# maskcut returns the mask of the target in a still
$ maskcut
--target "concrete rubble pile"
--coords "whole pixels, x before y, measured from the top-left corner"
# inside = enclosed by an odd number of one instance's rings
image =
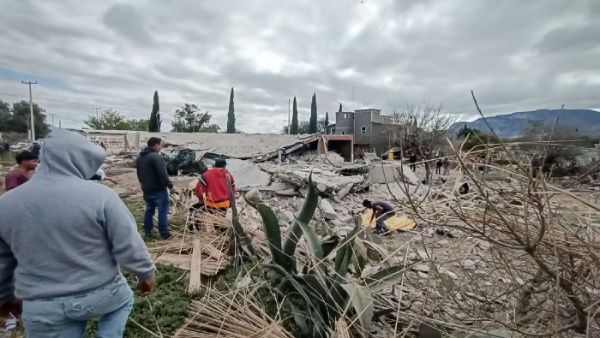
[[[365,277],[390,266],[404,266],[403,272],[398,278],[380,287],[374,294],[376,312],[381,311],[383,320],[407,322],[424,318],[466,329],[474,337],[495,334],[501,337],[517,337],[497,323],[490,322],[479,331],[475,309],[506,318],[512,316],[507,309],[515,308],[514,288],[524,289],[528,280],[498,264],[498,252],[490,242],[464,231],[465,219],[460,219],[449,206],[458,205],[467,211],[471,223],[484,222],[475,217],[485,208],[486,199],[478,192],[472,179],[455,169],[449,176],[435,175],[430,185],[421,183],[426,171],[421,166],[414,172],[401,161],[384,161],[370,154],[352,162],[344,162],[342,157],[332,151],[321,155],[292,150],[279,162],[277,154],[283,147],[271,147],[262,152],[253,145],[251,153],[218,153],[228,156],[228,168],[236,179],[236,188],[248,198],[260,200],[272,208],[278,219],[283,234],[287,231],[302,207],[311,174],[319,194],[318,208],[311,225],[321,237],[330,235],[345,236],[355,227],[354,216],[361,211],[363,199],[388,201],[397,208],[396,213],[408,215],[416,220],[417,228],[381,237],[365,230],[365,243],[370,253],[379,257],[369,263],[362,272]],[[223,270],[230,262],[227,250],[228,244],[221,240],[219,227],[213,225],[212,231],[205,229],[193,234],[184,231],[167,246],[154,250],[156,262],[166,262],[197,272],[197,276],[211,276]],[[114,184],[106,182],[124,197],[136,197],[141,194],[133,166],[133,156],[118,155],[107,159],[106,170]],[[521,199],[498,198],[520,191],[519,182],[498,170],[487,173],[487,183],[496,195],[488,198],[490,202],[508,212],[524,213]],[[270,256],[259,214],[245,202],[244,196],[238,196],[237,203],[240,220],[261,256]],[[593,224],[600,224],[600,214],[567,199],[552,207],[563,214],[562,219],[578,225],[584,216]],[[598,204],[598,194],[594,189],[600,182],[595,178],[578,189],[586,191],[583,199]],[[194,175],[172,177],[177,188],[186,190]],[[529,262],[510,262],[519,272],[533,269]],[[461,195],[459,189],[465,183],[472,187],[470,192]],[[199,158],[217,147],[207,147],[197,152]],[[301,247],[298,254],[308,260],[308,252]],[[190,292],[194,292],[196,286],[190,285]],[[183,204],[193,201],[192,197]]]

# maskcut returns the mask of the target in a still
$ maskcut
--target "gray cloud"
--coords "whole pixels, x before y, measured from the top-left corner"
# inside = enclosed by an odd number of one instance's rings
[[[109,8],[103,16],[103,21],[105,25],[135,44],[141,46],[146,46],[154,44],[154,40],[146,29],[144,19],[138,12],[135,6],[127,4],[116,4]]]
[[[116,108],[129,117],[141,118],[149,115],[154,89],[159,91],[163,117],[167,123],[173,111],[187,101],[213,113],[215,123],[225,126],[229,89],[235,86],[237,122],[240,129],[251,132],[278,132],[287,121],[287,99],[297,95],[302,120],[308,118],[310,96],[316,91],[320,114],[336,111],[340,101],[349,110],[353,104],[353,87],[355,107],[373,106],[387,111],[402,110],[407,103],[442,102],[448,111],[463,116],[475,116],[468,90],[475,90],[483,108],[491,114],[565,105],[571,108],[600,108],[600,45],[595,38],[600,32],[600,8],[597,1],[548,0],[543,2],[503,1],[455,1],[335,0],[319,2],[298,0],[181,1],[174,4],[141,0],[123,2],[37,1],[7,2],[0,13],[0,67],[59,80],[69,85],[70,90],[39,84],[33,95],[51,113],[59,114],[76,126],[97,106]],[[0,71],[0,99],[14,101],[26,94],[19,82],[3,79]]]

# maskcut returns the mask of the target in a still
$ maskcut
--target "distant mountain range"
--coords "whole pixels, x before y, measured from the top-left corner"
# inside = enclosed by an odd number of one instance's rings
[[[539,110],[521,112],[517,112],[509,114],[486,117],[488,122],[496,133],[503,139],[514,139],[522,136],[524,128],[528,126],[529,121],[538,121],[544,124],[554,125],[558,113],[560,113],[559,126],[571,128],[579,134],[594,137],[600,137],[600,112],[588,109],[541,109]],[[469,128],[477,129],[483,132],[490,133],[489,129],[482,118],[469,122],[458,122],[451,125],[449,129],[449,135],[454,138],[465,125]]]

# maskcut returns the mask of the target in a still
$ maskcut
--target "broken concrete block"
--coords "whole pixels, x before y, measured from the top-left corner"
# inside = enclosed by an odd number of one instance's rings
[[[273,182],[267,186],[262,186],[258,188],[261,191],[270,191],[275,192],[288,190],[290,189],[294,189],[294,186],[288,183],[282,182]]]
[[[286,196],[290,197],[292,196],[296,196],[299,194],[293,189],[286,189],[288,190],[279,191],[275,191],[275,194],[281,196]]]
[[[253,189],[251,190],[245,194],[246,199],[247,199],[251,202],[257,203],[261,201],[262,201],[262,196],[258,189]]]
[[[417,264],[411,268],[415,271],[426,273],[428,273],[430,270],[430,268],[428,264],[420,263],[421,264]]]
[[[335,210],[331,204],[327,199],[320,199],[319,202],[319,206],[318,206],[321,212],[321,213],[326,220],[333,220],[337,218],[337,214]]]
[[[470,259],[466,259],[462,262],[462,266],[466,269],[471,269],[475,268],[476,262]]]
[[[294,213],[288,210],[284,210],[282,213],[281,217],[284,222],[291,224],[295,219]]]
[[[344,199],[350,192],[353,186],[353,184],[346,184],[343,188],[339,190],[337,194],[337,198],[340,200]]]

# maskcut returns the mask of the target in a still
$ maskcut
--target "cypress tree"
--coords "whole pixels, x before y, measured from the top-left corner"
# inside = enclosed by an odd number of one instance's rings
[[[313,94],[311,104],[311,113],[309,121],[309,134],[313,134],[318,132],[317,121],[317,111],[316,94]]]
[[[342,105],[340,101],[339,108],[338,112],[342,112],[342,108],[343,110]]]
[[[231,88],[229,106],[227,124],[227,128],[226,132],[229,133],[235,133],[236,131],[235,124],[235,120],[234,99],[234,89],[233,87]]]
[[[325,119],[325,129],[327,129],[328,124],[329,126],[329,121],[328,112],[326,112]]]
[[[298,134],[298,117],[297,104],[296,97],[294,97],[293,102],[293,108],[292,119],[290,129],[290,134],[294,135]]]
[[[152,110],[149,120],[148,125],[148,131],[151,132],[160,132],[161,122],[159,110],[159,100],[158,93],[159,92],[155,91],[153,99],[153,103]]]

